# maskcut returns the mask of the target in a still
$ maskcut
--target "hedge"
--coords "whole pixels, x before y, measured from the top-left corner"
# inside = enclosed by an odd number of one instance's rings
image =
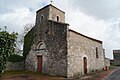
[[[8,61],[11,62],[20,62],[24,60],[24,57],[16,54],[13,54],[9,56]]]

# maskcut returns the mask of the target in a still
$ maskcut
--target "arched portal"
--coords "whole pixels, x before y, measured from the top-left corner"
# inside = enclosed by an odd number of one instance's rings
[[[84,74],[87,74],[87,58],[85,56],[83,59],[83,65],[84,63],[83,67],[84,69]]]
[[[43,55],[45,54],[46,48],[45,43],[43,42],[38,42],[36,46],[35,50],[37,53],[37,71],[41,73],[42,73],[42,71],[43,67],[42,69],[43,63]]]

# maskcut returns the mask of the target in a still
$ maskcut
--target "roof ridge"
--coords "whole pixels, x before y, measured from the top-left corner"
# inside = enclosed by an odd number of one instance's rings
[[[71,31],[82,36],[87,38],[93,40],[102,44],[102,41],[98,40],[94,38],[92,38],[80,33],[71,29],[68,30]]]
[[[50,6],[51,6],[59,10],[64,13],[65,13],[65,12],[51,4],[49,4],[45,6],[36,11],[37,13],[42,10]]]

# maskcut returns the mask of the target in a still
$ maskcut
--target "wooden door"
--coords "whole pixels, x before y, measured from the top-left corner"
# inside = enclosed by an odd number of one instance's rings
[[[38,60],[37,67],[38,72],[42,73],[42,56],[40,55],[38,56],[37,57]]]
[[[84,74],[87,74],[87,58],[85,56],[83,60],[84,66]]]

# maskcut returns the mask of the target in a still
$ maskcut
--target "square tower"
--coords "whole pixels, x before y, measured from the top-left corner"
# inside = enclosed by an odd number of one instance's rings
[[[45,21],[49,20],[56,21],[60,22],[65,23],[65,12],[64,12],[56,7],[50,4],[40,9],[36,12],[37,16],[36,14],[36,24],[45,22]]]

